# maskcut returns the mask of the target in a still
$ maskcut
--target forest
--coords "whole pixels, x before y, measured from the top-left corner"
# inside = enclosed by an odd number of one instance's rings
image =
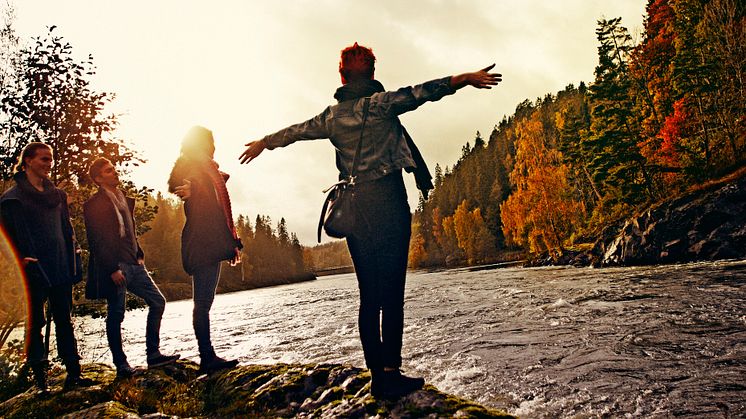
[[[597,21],[598,61],[592,83],[571,84],[559,92],[518,104],[514,114],[499,121],[486,140],[477,132],[472,145],[467,142],[458,161],[452,167],[436,165],[434,177],[435,190],[427,201],[421,200],[413,218],[410,267],[451,266],[496,262],[514,256],[514,250],[559,257],[568,249],[591,244],[603,228],[635,214],[645,207],[742,168],[746,159],[746,92],[743,87],[746,64],[746,23],[744,2],[732,0],[649,0],[641,39],[637,44],[619,17]]]

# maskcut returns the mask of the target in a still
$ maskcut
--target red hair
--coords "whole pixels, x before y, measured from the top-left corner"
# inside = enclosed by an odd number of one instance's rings
[[[375,56],[370,48],[359,46],[356,41],[355,44],[346,48],[341,51],[341,56],[339,66],[339,70],[343,84],[359,79],[373,79],[375,68]]]

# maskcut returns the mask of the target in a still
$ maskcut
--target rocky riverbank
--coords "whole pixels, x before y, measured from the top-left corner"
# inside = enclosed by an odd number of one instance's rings
[[[566,251],[558,260],[545,256],[537,256],[530,262],[529,266],[554,265],[597,266],[627,266],[746,258],[746,176],[737,179],[710,185],[690,192],[679,197],[653,206],[637,216],[605,229],[590,250],[580,251]]]
[[[84,365],[83,375],[94,380],[96,384],[90,387],[66,391],[60,390],[65,373],[59,373],[50,378],[50,394],[40,396],[30,390],[0,404],[0,418],[55,417],[78,418],[157,418],[204,417],[209,418],[244,417],[349,418],[382,417],[415,418],[423,417],[508,418],[512,416],[442,392],[429,384],[423,389],[397,401],[376,400],[369,393],[370,376],[367,370],[341,365],[311,365],[289,364],[265,365],[243,365],[233,370],[206,376],[196,376],[197,365],[189,361],[180,361],[175,364],[158,369],[144,371],[131,378],[117,379],[113,368],[102,364]]]

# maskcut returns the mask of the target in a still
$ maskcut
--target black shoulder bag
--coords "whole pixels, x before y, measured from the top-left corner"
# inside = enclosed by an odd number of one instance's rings
[[[349,176],[333,185],[322,192],[329,192],[322,207],[317,233],[318,242],[320,243],[322,226],[328,236],[336,238],[342,238],[346,237],[352,233],[355,225],[355,206],[354,199],[355,193],[354,189],[357,171],[357,167],[360,157],[362,147],[363,133],[367,119],[369,107],[370,99],[368,96],[364,101],[363,108],[363,117],[361,127],[360,136],[352,166]]]

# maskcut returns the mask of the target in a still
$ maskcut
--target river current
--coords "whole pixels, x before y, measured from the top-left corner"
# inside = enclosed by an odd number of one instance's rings
[[[593,269],[564,267],[442,270],[434,272],[415,271],[408,274],[405,315],[404,372],[421,376],[440,389],[526,418],[581,417],[744,417],[746,413],[746,260],[645,267]],[[365,367],[357,332],[357,285],[353,274],[324,277],[312,282],[218,295],[211,312],[213,342],[219,355],[238,358],[242,363],[311,362],[345,363]],[[191,300],[168,303],[161,328],[161,350],[198,361],[191,321]],[[86,361],[112,362],[106,344],[103,319],[76,319],[81,349]],[[144,365],[144,331],[146,310],[128,311],[123,327],[124,344],[132,365]]]

